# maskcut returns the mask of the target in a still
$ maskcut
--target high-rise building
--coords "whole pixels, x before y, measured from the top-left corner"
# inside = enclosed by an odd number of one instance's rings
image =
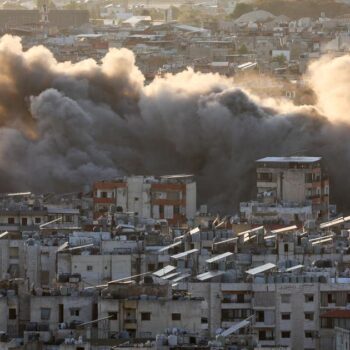
[[[240,205],[241,216],[251,222],[275,222],[282,221],[286,223],[304,221],[312,219],[315,220],[322,218],[327,218],[329,214],[329,179],[326,171],[322,163],[321,157],[266,157],[256,161],[257,185],[257,199]]]
[[[120,178],[110,181],[100,181],[95,183],[93,189],[94,217],[96,218],[108,212],[113,211],[113,207],[120,212],[132,212],[140,218],[166,219],[172,224],[181,224],[193,219],[196,213],[196,183],[192,175],[154,176],[133,176]]]

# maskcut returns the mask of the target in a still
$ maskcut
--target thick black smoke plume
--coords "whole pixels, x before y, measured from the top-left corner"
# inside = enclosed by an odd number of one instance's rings
[[[94,180],[128,174],[147,174],[194,173],[197,177],[200,202],[206,202],[213,208],[232,212],[240,201],[249,199],[254,189],[254,162],[257,158],[269,155],[289,155],[304,149],[308,155],[323,155],[332,177],[333,199],[345,207],[350,207],[347,192],[350,188],[349,166],[350,156],[350,127],[342,113],[349,110],[350,58],[346,57],[318,62],[311,67],[309,77],[310,83],[321,102],[317,107],[296,107],[280,101],[261,101],[234,86],[233,81],[213,74],[199,74],[189,70],[179,74],[158,79],[146,86],[142,75],[135,65],[133,54],[127,50],[110,50],[100,65],[91,59],[77,63],[58,63],[46,48],[39,46],[23,52],[19,38],[6,36],[0,40],[0,191],[30,190],[39,192],[77,190]],[[337,83],[334,72],[345,68],[345,74],[335,94],[329,93]]]

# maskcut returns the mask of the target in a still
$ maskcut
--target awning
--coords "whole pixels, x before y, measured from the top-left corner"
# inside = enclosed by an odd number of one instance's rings
[[[210,279],[224,274],[226,272],[222,271],[209,271],[196,276],[197,279],[201,281],[209,280]]]
[[[185,257],[196,252],[198,252],[198,249],[193,249],[191,250],[190,250],[180,253],[173,255],[170,257],[177,260]]]
[[[267,264],[262,265],[255,268],[250,269],[246,271],[247,274],[254,275],[264,272],[268,271],[276,267],[276,265],[271,263],[267,263]]]
[[[175,270],[176,270],[176,267],[169,265],[168,265],[163,268],[155,272],[153,272],[153,276],[154,275],[158,277],[162,277]]]
[[[233,253],[231,252],[225,252],[225,253],[218,255],[212,258],[206,260],[207,263],[211,263],[219,261],[227,258],[228,257],[233,255]]]

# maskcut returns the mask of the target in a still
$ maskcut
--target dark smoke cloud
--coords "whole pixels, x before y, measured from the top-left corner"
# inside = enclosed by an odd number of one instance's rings
[[[350,206],[346,193],[350,188],[348,172],[350,157],[349,125],[345,122],[325,117],[314,107],[296,107],[280,101],[261,101],[237,88],[231,80],[212,74],[197,74],[190,70],[176,75],[157,79],[146,87],[142,75],[135,65],[132,53],[127,50],[111,50],[99,65],[91,59],[75,64],[57,62],[49,51],[43,47],[35,47],[23,53],[19,38],[6,36],[0,40],[0,191],[30,190],[39,192],[76,190],[95,180],[127,174],[145,174],[194,173],[197,177],[200,202],[206,202],[214,209],[235,210],[239,201],[249,199],[254,191],[254,162],[257,158],[269,155],[289,155],[304,149],[306,154],[324,156],[333,180],[333,199],[343,206]],[[314,71],[323,66],[310,69],[309,81],[315,83]],[[324,99],[322,87],[314,90]],[[347,89],[350,78],[343,85]]]

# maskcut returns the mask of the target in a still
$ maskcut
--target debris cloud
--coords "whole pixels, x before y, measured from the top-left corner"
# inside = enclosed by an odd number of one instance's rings
[[[333,181],[332,186],[333,200],[345,207],[350,207],[350,200],[345,196],[350,187],[348,172],[350,157],[350,127],[347,115],[350,90],[350,56],[323,59],[311,65],[307,78],[318,99],[317,105],[297,107],[283,101],[264,100],[237,87],[232,80],[215,74],[194,73],[191,69],[178,74],[157,78],[147,86],[142,74],[136,66],[133,54],[125,49],[111,49],[100,64],[91,59],[76,63],[58,63],[48,49],[39,46],[23,51],[19,37],[4,36],[0,42],[0,191],[63,191],[80,189],[82,184],[105,178],[131,174],[147,174],[194,173],[197,177],[200,202],[207,202],[213,210],[234,211],[240,201],[250,199],[254,186],[254,162],[257,158],[269,155],[293,155],[305,150],[305,155],[323,155]],[[343,73],[339,84],[334,80],[341,69]]]

